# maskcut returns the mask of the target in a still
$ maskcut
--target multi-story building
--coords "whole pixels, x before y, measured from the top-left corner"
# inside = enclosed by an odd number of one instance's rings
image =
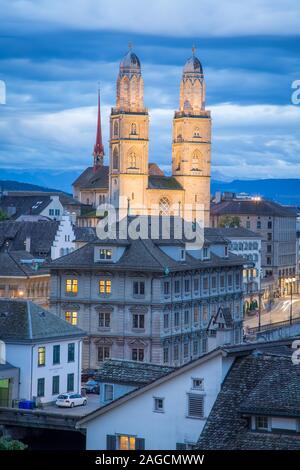
[[[51,309],[57,315],[84,329],[88,334],[83,345],[83,366],[87,368],[96,368],[109,357],[174,365],[179,365],[206,352],[208,348],[208,326],[222,308],[226,308],[230,318],[231,335],[228,342],[238,343],[242,340],[243,300],[242,272],[245,260],[228,252],[228,242],[215,231],[210,230],[206,237],[202,250],[187,250],[185,244],[179,240],[153,240],[149,239],[99,240],[86,244],[74,252],[52,262],[50,266],[51,274]]]
[[[36,258],[26,251],[14,251],[12,252],[0,252],[0,297],[8,298],[25,299],[31,300],[43,306],[48,306],[50,279],[49,270],[44,267],[44,259],[40,259]]]
[[[38,399],[42,403],[54,402],[60,393],[71,392],[79,393],[81,389],[81,349],[84,332],[79,329],[56,317],[50,312],[31,302],[23,300],[16,300],[0,299],[0,341],[5,347],[6,360],[20,370],[19,385],[19,397],[28,400]],[[10,384],[11,389],[14,384]]]
[[[230,217],[234,217],[238,219],[240,225],[249,230],[256,232],[262,239],[261,250],[262,286],[265,297],[272,297],[275,295],[283,295],[287,290],[287,279],[291,278],[295,279],[291,285],[295,292],[297,288],[297,281],[294,277],[296,273],[296,212],[289,208],[268,200],[255,197],[250,200],[236,199],[235,198],[212,205],[211,210],[211,227],[217,227]]]
[[[259,306],[259,294],[261,290],[261,279],[262,275],[261,262],[261,237],[256,233],[246,229],[243,227],[230,227],[226,228],[219,228],[218,231],[225,239],[229,241],[229,251],[246,259],[243,274],[244,309],[245,313],[256,310]]]

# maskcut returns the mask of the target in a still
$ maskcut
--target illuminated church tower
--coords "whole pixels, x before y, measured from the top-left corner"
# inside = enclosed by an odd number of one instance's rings
[[[180,88],[180,97],[179,110],[175,112],[175,116],[173,120],[172,168],[172,174],[182,186],[185,192],[184,204],[203,204],[204,208],[204,220],[205,226],[209,226],[210,194],[211,141],[211,124],[210,111],[205,110],[205,84],[202,66],[199,60],[195,55],[195,49],[193,48],[192,56],[186,63],[184,67]]]
[[[142,213],[142,206],[147,204],[148,166],[149,119],[148,112],[144,105],[144,86],[139,59],[130,47],[128,52],[121,61],[117,83],[116,107],[112,108],[110,120],[110,168],[109,183],[110,203],[121,210],[121,202],[124,210],[124,216],[128,212],[134,214]]]

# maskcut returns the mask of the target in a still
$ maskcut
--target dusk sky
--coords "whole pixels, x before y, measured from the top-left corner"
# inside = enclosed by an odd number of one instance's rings
[[[300,177],[300,107],[291,104],[292,82],[300,79],[300,0],[251,0],[247,2],[218,0],[153,0],[149,1],[127,0],[64,0],[0,0],[0,79],[5,81],[7,88],[7,104],[0,106],[0,179],[7,179],[17,171],[33,175],[39,182],[38,175],[49,171],[49,182],[55,187],[53,175],[60,173],[73,175],[92,163],[92,153],[96,129],[97,85],[101,85],[102,120],[106,158],[108,163],[108,126],[110,108],[115,104],[115,88],[119,62],[126,52],[128,41],[134,43],[134,51],[141,61],[145,87],[145,102],[150,114],[150,148],[149,161],[157,162],[166,172],[170,172],[171,156],[171,128],[174,111],[178,106],[180,80],[184,63],[190,56],[193,43],[197,48],[197,55],[203,65],[207,89],[207,108],[211,110],[213,121],[212,174],[214,179]]]

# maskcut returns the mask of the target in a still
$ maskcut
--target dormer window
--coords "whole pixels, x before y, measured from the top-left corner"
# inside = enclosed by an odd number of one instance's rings
[[[181,261],[185,261],[186,257],[186,254],[185,249],[181,249]]]
[[[261,430],[268,431],[269,429],[269,420],[267,416],[257,416],[255,419],[255,426],[256,430]]]
[[[99,256],[100,260],[111,260],[112,258],[112,250],[110,249],[100,249],[100,254]]]
[[[204,247],[203,250],[203,259],[208,259],[209,257],[209,251],[207,247]]]

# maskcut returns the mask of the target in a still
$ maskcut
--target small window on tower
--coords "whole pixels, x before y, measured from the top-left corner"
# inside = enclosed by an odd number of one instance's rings
[[[114,136],[118,136],[119,134],[119,128],[118,121],[115,121],[114,124]]]
[[[137,133],[137,127],[135,123],[132,123],[131,126],[131,135],[136,135]]]
[[[192,135],[196,138],[199,138],[200,136],[200,131],[198,127],[197,126],[194,130],[194,135]]]
[[[119,168],[119,159],[118,150],[116,146],[113,151],[113,168],[114,170],[118,170]]]

